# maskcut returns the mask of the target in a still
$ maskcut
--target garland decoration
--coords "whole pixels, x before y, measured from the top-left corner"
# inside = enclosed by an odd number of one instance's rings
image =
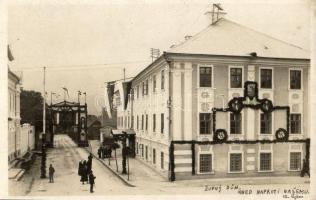
[[[169,180],[171,181],[175,181],[175,173],[174,168],[175,170],[174,154],[174,143],[172,140],[169,148],[169,159],[170,163],[169,165],[170,169],[170,173]]]
[[[226,141],[228,137],[227,132],[225,129],[217,129],[215,132],[213,139],[215,141],[221,143]]]
[[[192,143],[191,146],[191,150],[192,152],[191,151],[192,157],[192,175],[195,175],[195,143]]]
[[[289,135],[288,131],[282,128],[279,128],[276,132],[275,134],[276,138],[276,140],[281,141],[287,141],[289,137]]]

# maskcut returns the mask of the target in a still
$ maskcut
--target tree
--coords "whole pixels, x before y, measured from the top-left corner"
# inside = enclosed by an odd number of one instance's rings
[[[43,125],[42,127],[43,121],[43,98],[40,92],[35,91],[31,90],[30,91],[24,90],[22,90],[20,95],[20,99],[21,105],[20,103],[21,111],[21,123],[29,123],[35,127],[36,132],[43,131]]]

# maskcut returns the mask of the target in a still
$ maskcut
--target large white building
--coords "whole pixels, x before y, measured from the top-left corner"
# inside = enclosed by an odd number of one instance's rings
[[[200,178],[250,176],[298,175],[303,165],[303,159],[309,162],[308,101],[309,88],[308,84],[310,65],[309,52],[301,48],[253,30],[223,18],[192,37],[187,37],[184,42],[173,47],[148,66],[130,81],[115,83],[114,98],[117,109],[117,126],[119,130],[132,129],[136,132],[135,151],[138,158],[171,180]]]
[[[21,82],[19,77],[15,74],[8,68],[8,159],[9,163],[10,163],[17,158],[21,157],[27,152],[35,147],[35,131],[34,127],[29,124],[23,124],[21,127],[20,104]]]

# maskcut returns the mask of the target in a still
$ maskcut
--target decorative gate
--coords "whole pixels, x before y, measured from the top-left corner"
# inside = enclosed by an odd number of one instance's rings
[[[79,103],[64,101],[58,103],[50,105],[49,108],[50,115],[49,124],[49,132],[50,136],[48,138],[46,142],[49,147],[53,147],[54,141],[54,134],[63,133],[67,134],[80,146],[88,146],[87,137],[87,104],[81,105]]]

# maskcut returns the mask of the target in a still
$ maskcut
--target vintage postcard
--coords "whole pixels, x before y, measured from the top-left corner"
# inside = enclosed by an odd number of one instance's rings
[[[12,0],[1,4],[4,29],[0,32],[6,39],[1,40],[4,52],[1,56],[1,103],[1,125],[4,150],[1,154],[4,179],[1,195],[7,198],[65,198],[106,196],[112,198],[150,197],[154,198],[195,195],[204,195],[200,198],[229,199],[286,199],[290,200],[315,199],[313,173],[315,166],[313,135],[316,128],[313,106],[316,102],[316,66],[312,56],[315,49],[316,2],[305,0],[251,0],[232,1],[187,0],[87,1],[76,0],[62,1]]]

